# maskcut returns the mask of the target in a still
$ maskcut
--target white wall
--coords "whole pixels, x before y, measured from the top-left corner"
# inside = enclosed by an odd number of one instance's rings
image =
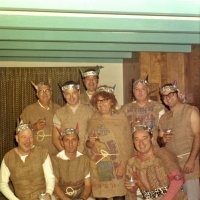
[[[111,86],[115,85],[116,84],[115,94],[118,101],[119,105],[122,105],[123,103],[123,63],[63,63],[43,62],[11,62],[4,61],[0,62],[0,67],[66,67],[89,66],[94,66],[99,65],[105,67],[101,69],[100,74],[99,85],[101,85],[105,84]]]

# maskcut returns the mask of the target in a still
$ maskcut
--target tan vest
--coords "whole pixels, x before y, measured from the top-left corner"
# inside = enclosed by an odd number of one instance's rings
[[[88,123],[88,121],[93,113],[93,112],[89,106],[87,105],[80,104],[75,113],[73,113],[70,107],[66,104],[66,105],[56,111],[56,115],[58,118],[61,124],[61,131],[62,131],[67,128],[76,128],[76,127],[78,123],[79,131],[80,145],[78,146],[78,150],[79,152],[83,152],[84,151],[85,143],[88,137],[88,135],[86,131]]]
[[[155,154],[149,159],[147,160],[143,160],[139,158],[141,157],[137,153],[128,161],[126,173],[126,177],[129,181],[131,177],[135,180],[135,181],[140,189],[140,190],[145,191],[153,191],[161,187],[169,186],[169,177],[174,169],[175,170],[176,170],[180,168],[178,164],[178,162],[174,155],[169,152],[164,148],[157,148],[155,149],[154,150]],[[180,191],[176,194],[174,200],[183,200],[186,198],[186,194]],[[155,199],[163,199],[163,197],[159,197]],[[132,198],[135,199],[137,198]]]
[[[47,156],[47,150],[42,149],[39,147],[34,147],[34,148],[30,154],[26,158],[24,163],[16,152],[15,149],[10,150],[4,157],[5,163],[8,168],[10,172],[10,178],[13,184],[16,196],[21,200],[34,200],[38,199],[39,194],[46,191],[46,187],[44,175],[42,165],[44,162]]]
[[[85,177],[89,174],[89,158],[84,155],[82,155],[72,160],[64,160],[58,157],[53,157],[52,161],[53,165],[54,173],[58,181],[60,187],[67,197],[71,199],[78,199],[83,190],[84,186],[84,181]]]
[[[126,190],[124,186],[124,177],[120,178],[116,176],[116,170],[120,163],[126,164],[127,161],[131,156],[133,152],[132,136],[131,135],[130,130],[127,119],[123,112],[118,112],[114,114],[108,118],[103,118],[98,112],[90,119],[88,127],[88,131],[89,135],[94,136],[94,134],[100,139],[96,144],[96,148],[92,151],[88,147],[88,154],[91,159],[91,167],[92,189],[94,197],[107,197],[122,196],[126,194]]]
[[[86,92],[86,91],[82,93],[81,92],[80,99],[81,104],[91,105],[90,104],[90,100]]]
[[[174,134],[171,142],[166,144],[166,148],[170,150],[175,153],[178,157],[180,166],[183,168],[184,165],[186,161],[189,156],[190,151],[191,152],[193,140],[194,138],[193,133],[191,127],[191,120],[190,122],[192,110],[198,108],[188,105],[189,104],[184,104],[176,111],[178,112],[172,113],[172,111],[168,111],[166,114],[161,117],[160,122],[160,126],[163,131],[169,128],[173,130],[173,134]],[[199,177],[199,162],[197,157],[195,165],[195,169],[193,173],[187,174],[185,175],[187,180],[188,179],[195,178]]]
[[[53,146],[52,139],[53,122],[53,118],[55,111],[61,107],[57,104],[50,103],[50,109],[48,110],[45,109],[40,106],[38,102],[35,103],[30,105],[25,108],[22,113],[20,117],[23,121],[25,123],[29,123],[33,124],[39,120],[37,119],[44,119],[44,117],[46,121],[46,125],[43,130],[42,130],[35,132],[34,133],[34,144],[42,147],[48,149],[50,155],[56,155],[58,152],[54,145]]]
[[[154,139],[155,138],[157,138],[158,132],[159,113],[159,112],[163,110],[163,113],[165,109],[163,105],[162,104],[155,101],[149,100],[147,104],[143,107],[139,107],[136,102],[129,103],[123,106],[122,109],[127,117],[130,125],[132,129],[136,124],[143,124],[153,128]]]

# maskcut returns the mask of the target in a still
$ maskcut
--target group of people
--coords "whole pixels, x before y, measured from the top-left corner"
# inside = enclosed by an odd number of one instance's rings
[[[199,172],[200,124],[199,110],[195,107],[181,102],[179,89],[173,84],[162,85],[160,92],[163,104],[149,99],[149,84],[147,80],[139,79],[134,82],[133,87],[134,101],[117,109],[117,101],[114,94],[114,88],[104,85],[98,87],[99,69],[89,69],[81,73],[86,90],[84,93],[80,93],[80,85],[73,81],[68,81],[62,85],[62,92],[67,103],[62,107],[52,102],[52,91],[49,83],[41,82],[37,84],[33,83],[38,98],[37,102],[26,107],[20,117],[20,123],[17,127],[15,138],[18,146],[6,153],[2,161],[0,172],[0,190],[8,200],[34,200],[38,199],[53,200],[63,200],[88,199],[105,200],[111,198],[115,200],[135,199],[162,200],[200,200]]]

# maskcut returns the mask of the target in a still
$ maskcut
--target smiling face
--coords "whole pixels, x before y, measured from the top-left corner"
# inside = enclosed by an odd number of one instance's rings
[[[104,97],[99,95],[97,98],[97,108],[99,112],[103,115],[107,115],[111,114],[112,110],[113,104],[112,100],[109,98]]]
[[[141,83],[138,83],[135,87],[134,85],[133,91],[134,97],[135,95],[136,100],[141,102],[149,100],[148,99],[148,87],[145,85]]]
[[[52,96],[52,91],[48,85],[43,85],[41,86],[40,86],[37,92],[37,96],[41,104],[46,105],[48,105],[50,103]]]
[[[79,138],[77,134],[66,134],[63,138],[61,142],[65,150],[65,154],[69,157],[71,157],[73,154],[75,157],[79,143]]]
[[[66,89],[64,92],[64,97],[67,102],[70,106],[75,106],[79,103],[80,95],[80,91],[76,89]]]
[[[165,105],[169,106],[170,109],[174,108],[176,105],[178,101],[179,103],[179,101],[178,97],[177,92],[165,92],[167,93],[163,93],[162,96],[163,101],[165,104]]]
[[[24,130],[20,132],[16,135],[16,142],[18,143],[18,147],[17,147],[19,152],[20,152],[21,155],[28,155],[33,147],[33,134],[31,130],[29,129],[25,129],[27,130]]]
[[[137,151],[142,154],[142,155],[147,156],[152,153],[152,139],[150,135],[147,131],[141,130],[137,130],[133,135],[133,142]]]
[[[97,76],[96,76],[90,75],[92,76],[88,76],[83,79],[83,81],[88,92],[92,92],[91,93],[96,91],[98,83],[98,79]]]

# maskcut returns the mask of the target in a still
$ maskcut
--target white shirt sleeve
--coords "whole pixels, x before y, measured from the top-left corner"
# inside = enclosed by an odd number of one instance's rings
[[[10,172],[8,168],[5,163],[4,158],[1,165],[0,174],[0,190],[7,199],[12,200],[19,200],[14,194],[11,190],[8,184],[9,182]]]
[[[61,128],[61,122],[59,118],[58,118],[56,114],[54,114],[53,119],[53,123],[55,127],[60,128]]]
[[[164,113],[165,115],[165,110],[163,108],[159,113],[159,120]]]
[[[49,155],[48,155],[44,163],[43,164],[43,169],[45,178],[46,186],[46,193],[52,194],[54,190],[55,184],[55,177],[53,173],[53,169],[51,161]]]

